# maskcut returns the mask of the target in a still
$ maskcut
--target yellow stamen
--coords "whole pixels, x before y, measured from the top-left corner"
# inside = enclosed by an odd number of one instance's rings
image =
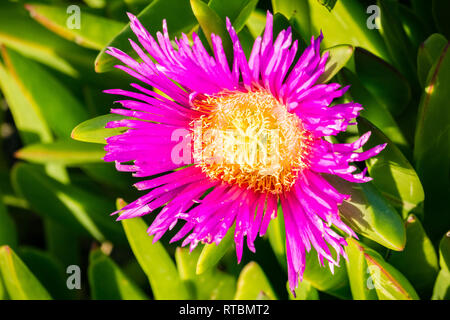
[[[194,109],[204,114],[190,123],[193,133],[194,149],[193,156],[197,165],[213,180],[219,179],[229,183],[254,189],[256,191],[278,194],[289,190],[295,182],[299,172],[307,166],[306,157],[310,149],[312,137],[303,127],[299,118],[294,114],[288,112],[286,107],[265,90],[261,89],[253,92],[223,92],[214,96],[203,96],[194,100]]]

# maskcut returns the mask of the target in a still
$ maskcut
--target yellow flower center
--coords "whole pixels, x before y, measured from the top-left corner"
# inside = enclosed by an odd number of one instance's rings
[[[228,183],[251,188],[257,191],[278,194],[289,190],[296,181],[299,171],[306,167],[306,157],[309,151],[312,139],[310,134],[303,129],[300,119],[294,114],[288,112],[286,107],[265,90],[258,90],[250,92],[223,92],[217,95],[196,98],[193,103],[195,110],[199,111],[202,115],[191,122],[191,127],[194,145],[193,157],[196,164],[213,180],[219,179]]]

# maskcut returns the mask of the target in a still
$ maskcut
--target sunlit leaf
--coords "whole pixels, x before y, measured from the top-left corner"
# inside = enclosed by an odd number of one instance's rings
[[[139,13],[138,18],[151,35],[155,36],[157,31],[162,30],[162,20],[166,19],[169,31],[172,37],[178,36],[183,32],[188,32],[196,25],[196,21],[191,9],[189,1],[185,0],[154,0],[142,11]],[[134,38],[134,34],[128,24],[107,46],[119,48],[123,51],[137,57],[129,43],[128,38]],[[105,47],[97,57],[95,63],[95,70],[98,72],[105,72],[112,69],[116,62],[115,58],[105,53],[106,49]]]
[[[249,262],[242,270],[238,280],[236,294],[234,298],[236,300],[255,300],[262,293],[270,299],[276,299],[276,296],[274,292],[268,279],[259,265],[255,262]]]
[[[339,208],[340,213],[343,219],[354,231],[391,249],[398,251],[404,248],[406,240],[406,234],[404,225],[400,216],[387,200],[381,194],[373,184],[369,182],[359,184],[355,183],[351,183],[331,175],[326,175],[327,180],[338,190],[342,193],[350,195],[351,199],[347,201],[345,200]]]
[[[311,19],[312,31],[316,37],[321,30],[324,34],[323,47],[330,47],[342,44],[347,44],[362,47],[368,50],[374,54],[384,59],[389,59],[383,40],[376,29],[371,30],[367,26],[367,20],[369,16],[360,1],[346,0],[339,0],[331,12],[317,0],[308,0],[311,14]]]
[[[375,251],[365,246],[353,239],[348,239],[348,241],[353,243],[363,254],[366,260],[370,275],[370,279],[368,282],[369,289],[375,289],[380,300],[418,300],[419,298],[413,287],[405,277],[397,270],[389,264]]]
[[[343,68],[352,56],[354,50],[353,46],[349,45],[338,45],[324,50],[323,54],[327,52],[329,53],[329,55],[325,68],[324,72],[318,80],[318,83],[326,83]]]
[[[127,130],[126,128],[105,128],[106,124],[111,121],[115,121],[124,119],[125,117],[120,115],[114,114],[107,114],[90,119],[83,122],[77,125],[73,130],[71,134],[72,139],[84,142],[106,144],[106,138],[116,135],[120,134]]]
[[[367,262],[364,256],[364,250],[361,250],[361,246],[359,246],[356,242],[352,241],[348,241],[348,245],[344,248],[348,256],[348,261],[346,261],[346,265],[353,299],[356,300],[377,300],[378,298],[377,294],[372,285],[373,284]]]
[[[424,87],[425,86],[429,71],[435,62],[439,57],[447,44],[447,40],[442,34],[435,33],[430,36],[420,45],[418,54],[417,59],[417,64],[418,76],[420,84]]]
[[[122,224],[132,250],[141,267],[148,277],[155,299],[174,300],[191,298],[186,286],[181,279],[174,263],[162,244],[160,242],[152,243],[153,237],[148,235],[146,231],[148,226],[141,218],[134,218],[122,220]],[[117,206],[120,208],[124,206],[123,202]]]
[[[234,242],[234,228],[230,228],[225,236],[217,246],[215,243],[205,244],[198,259],[196,267],[196,273],[201,274],[207,270],[208,270],[215,266],[226,253],[232,246]]]
[[[89,48],[101,50],[117,34],[122,30],[125,24],[117,21],[88,13],[83,11],[80,18],[80,28],[72,28],[68,22],[68,14],[66,6],[55,6],[40,4],[26,4],[25,7],[30,13],[31,17],[49,29],[61,36],[82,46]]]
[[[6,246],[2,246],[0,249],[0,270],[4,284],[8,292],[9,298],[16,300],[49,300],[52,298],[47,291],[22,261],[10,247]]]
[[[368,150],[373,147],[387,142],[386,148],[377,156],[366,160],[369,173],[373,180],[372,182],[388,201],[398,210],[402,213],[403,218],[407,217],[409,212],[413,211],[422,218],[423,216],[423,202],[425,197],[422,185],[418,176],[413,167],[399,149],[377,128],[368,121],[362,118],[358,119],[358,128],[361,134],[371,130],[371,136],[369,140],[363,147],[364,150]]]
[[[113,211],[113,207],[110,201],[97,194],[86,191],[73,185],[65,185],[47,176],[39,166],[21,163],[17,165],[13,168],[12,177],[15,190],[27,200],[34,211],[45,217],[50,218],[71,229],[82,234],[86,234],[86,231],[99,241],[103,241],[107,238],[114,241],[124,242],[123,232],[118,224],[108,215]]]
[[[15,155],[17,158],[40,164],[57,163],[70,166],[74,166],[82,164],[103,162],[102,158],[104,157],[105,152],[102,146],[98,144],[85,143],[72,140],[59,140],[55,142],[44,144],[35,144],[27,146],[17,151]]]

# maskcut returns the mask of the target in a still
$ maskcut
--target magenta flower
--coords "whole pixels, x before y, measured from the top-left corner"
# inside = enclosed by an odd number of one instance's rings
[[[379,153],[386,145],[382,145],[361,153],[355,153],[370,137],[369,131],[353,144],[333,144],[323,138],[344,131],[362,109],[360,104],[352,102],[330,106],[333,99],[342,96],[348,88],[335,83],[327,84],[317,83],[324,70],[328,55],[320,56],[319,48],[323,36],[313,39],[298,60],[294,62],[298,47],[297,41],[292,42],[291,29],[281,31],[274,42],[272,31],[273,16],[268,12],[264,35],[255,40],[249,60],[245,56],[237,35],[227,18],[227,28],[233,43],[233,62],[231,70],[219,36],[212,34],[213,56],[208,53],[194,32],[192,44],[185,35],[171,43],[165,20],[162,34],[158,33],[155,40],[134,16],[130,14],[131,26],[141,45],[153,59],[148,56],[138,44],[130,40],[132,46],[142,61],[138,62],[116,48],[110,48],[107,52],[125,64],[116,66],[140,81],[163,92],[164,96],[138,84],[130,84],[137,92],[116,89],[105,92],[129,97],[118,102],[126,109],[112,109],[111,112],[133,118],[108,123],[108,128],[125,127],[130,128],[124,133],[107,139],[105,161],[115,161],[118,170],[132,172],[135,177],[146,177],[165,172],[163,176],[135,183],[138,190],[151,190],[147,194],[123,208],[118,220],[142,216],[164,206],[147,231],[157,241],[181,219],[186,222],[170,242],[185,238],[182,245],[190,244],[191,251],[200,242],[218,244],[233,225],[237,259],[241,260],[245,236],[248,248],[255,252],[254,242],[258,234],[263,237],[271,220],[277,216],[277,207],[281,204],[285,222],[289,286],[292,291],[296,288],[305,268],[305,254],[314,246],[322,267],[326,258],[331,269],[339,265],[339,256],[347,257],[343,248],[346,244],[345,238],[332,230],[331,225],[352,237],[357,235],[340,219],[338,207],[348,196],[340,193],[323,178],[322,174],[332,174],[352,182],[365,182],[372,179],[364,173],[355,173],[356,167],[349,164],[354,161],[362,161]]]

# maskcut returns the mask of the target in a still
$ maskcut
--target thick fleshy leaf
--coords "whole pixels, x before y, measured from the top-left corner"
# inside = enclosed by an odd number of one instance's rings
[[[62,138],[68,138],[73,127],[88,117],[87,113],[83,107],[67,88],[66,88],[53,76],[41,66],[35,62],[26,58],[13,50],[3,48],[2,55],[9,73],[17,83],[21,90],[21,94],[25,97],[35,112],[43,118],[50,129],[54,131],[56,135]],[[45,82],[45,86],[41,85]]]
[[[438,258],[436,252],[432,243],[426,234],[419,220],[414,215],[410,215],[405,222],[407,237],[407,242],[404,250],[400,252],[393,252],[387,261],[391,264],[406,276],[420,294],[423,294],[423,298],[428,298],[431,294],[432,288],[439,269],[438,262]]]
[[[356,48],[354,55],[356,73],[364,86],[375,96],[377,100],[384,104],[394,117],[400,115],[405,109],[411,98],[411,90],[406,78],[391,65],[368,51],[361,48]]]
[[[14,300],[50,300],[51,296],[23,262],[9,246],[2,246],[0,249],[0,271],[3,281],[8,293],[9,297]]]
[[[70,299],[74,298],[74,293],[76,292],[69,290],[66,283],[67,279],[67,275],[61,263],[58,259],[47,252],[30,247],[22,247],[17,251],[22,260],[33,273],[40,282],[48,291],[51,296],[55,299]]]
[[[51,178],[44,173],[41,167],[35,165],[20,163],[13,168],[12,177],[14,189],[26,199],[34,211],[44,217],[47,217],[75,231],[84,234],[87,232],[93,237],[99,241],[103,241],[106,239],[123,243],[125,241],[121,227],[107,214],[114,211],[112,206],[109,200],[96,193],[92,193],[77,187],[73,184],[67,185],[61,183]]]
[[[83,11],[80,18],[80,28],[72,28],[68,21],[68,16],[67,7],[56,6],[41,4],[26,4],[25,7],[30,13],[31,17],[47,28],[61,36],[80,45],[88,48],[100,50],[117,34],[122,30],[125,24],[117,21],[88,13]]]
[[[386,105],[383,104],[377,97],[367,90],[365,86],[361,82],[357,75],[348,69],[344,67],[338,75],[339,82],[344,85],[350,85],[350,90],[345,94],[352,100],[362,104],[364,108],[361,112],[361,116],[367,119],[380,129],[386,136],[404,151],[409,151],[408,143],[398,125]]]
[[[370,175],[373,179],[373,183],[382,194],[402,215],[404,219],[408,216],[408,213],[412,211],[423,218],[423,202],[425,197],[422,185],[418,176],[413,167],[399,149],[377,128],[368,121],[362,118],[358,119],[358,127],[360,134],[371,131],[371,136],[369,140],[363,147],[365,151],[377,145],[387,143],[386,147],[381,154],[367,160],[366,162]]]
[[[105,152],[102,146],[98,144],[85,143],[72,140],[59,140],[55,142],[43,144],[35,144],[27,146],[19,150],[15,153],[15,157],[32,162],[42,164],[53,163],[64,164],[62,165],[73,166],[89,163],[99,163],[103,162],[102,158],[104,157]]]
[[[211,34],[219,35],[222,40],[222,44],[227,57],[230,59],[231,55],[232,57],[233,47],[232,42],[226,27],[225,20],[220,17],[216,12],[205,3],[200,0],[190,0],[192,10],[201,28],[204,33],[209,44],[211,49],[213,48],[212,40],[211,39]]]
[[[236,32],[240,32],[245,25],[249,17],[255,8],[259,0],[230,0],[226,1],[218,0],[211,0],[207,5],[212,9],[221,17],[224,22],[227,16],[228,17],[236,31]]]
[[[50,130],[47,125],[45,120],[40,112],[34,108],[27,97],[23,95],[22,90],[16,78],[14,78],[1,62],[0,65],[0,88],[8,103],[12,115],[14,119],[14,123],[17,129],[21,139],[24,144],[35,143],[41,141],[48,142],[52,140],[52,136]]]
[[[180,277],[173,261],[165,249],[161,242],[152,243],[153,237],[148,235],[146,231],[148,226],[141,218],[126,219],[121,221],[127,237],[130,246],[134,254],[142,269],[148,277],[152,290],[155,299],[160,300],[173,300],[188,299],[192,298],[185,284]],[[118,200],[117,204],[118,210],[126,205],[124,201]]]
[[[247,22],[247,26],[252,36],[255,38],[262,34],[264,30],[266,21],[266,17],[265,13],[257,9],[255,9],[251,14]]]
[[[72,139],[84,142],[106,144],[106,138],[116,135],[120,134],[127,130],[126,128],[105,128],[106,124],[111,121],[114,121],[124,119],[125,117],[120,115],[114,114],[107,114],[90,119],[83,122],[77,125],[73,130],[71,134]]]
[[[432,240],[437,240],[447,229],[450,224],[450,215],[441,213],[450,206],[448,194],[450,187],[450,182],[449,178],[450,170],[450,108],[448,108],[448,102],[450,98],[450,50],[448,50],[450,44],[449,41],[430,71],[424,91],[419,105],[418,118],[415,135],[415,144],[414,153],[415,167],[425,189],[425,216],[424,227]]]
[[[234,244],[234,228],[230,228],[225,236],[217,246],[215,243],[205,244],[200,254],[196,267],[196,274],[201,274],[217,265],[220,260]]]
[[[322,267],[319,263],[317,257],[317,252],[313,249],[308,253],[306,255],[306,264],[303,278],[311,284],[315,288],[341,298],[349,298],[348,282],[346,270],[343,266],[334,268],[334,275],[328,267]],[[281,205],[279,204],[278,209],[277,217],[270,222],[267,233],[272,249],[280,265],[285,269],[287,268],[286,261],[286,249],[285,240],[286,242],[285,227]]]
[[[297,23],[299,31],[303,39],[309,39],[311,35],[310,24],[309,4],[308,1],[298,0],[272,0],[273,10],[275,14],[279,12],[285,16],[290,20],[293,19]]]
[[[250,262],[243,268],[239,276],[236,293],[234,300],[253,300],[257,299],[262,295],[270,299],[276,299],[276,296],[274,292],[268,279],[259,265],[255,262]]]
[[[416,73],[415,55],[411,54],[411,52],[417,52],[408,38],[401,22],[399,18],[400,14],[400,10],[398,2],[393,0],[378,0],[377,4],[380,9],[380,15],[381,27],[380,32],[384,39],[391,56],[394,64],[410,82],[414,81]]]
[[[31,58],[51,67],[69,75],[78,77],[81,73],[78,69],[79,64],[88,65],[94,56],[92,52],[83,48],[60,37],[39,24],[31,18],[28,11],[24,9],[23,4],[14,4],[3,1],[0,13],[0,43],[12,48],[26,56]]]
[[[316,36],[321,30],[324,35],[323,46],[330,47],[342,44],[347,44],[362,47],[366,49],[385,60],[390,60],[384,43],[377,29],[369,29],[367,26],[368,15],[366,13],[366,9],[359,1],[347,0],[339,0],[331,12],[317,0],[308,0],[311,14],[311,19],[312,31]]]
[[[348,239],[348,241],[353,243],[363,254],[368,266],[368,270],[370,273],[370,279],[368,282],[369,289],[375,289],[379,300],[416,300],[420,299],[412,286],[402,273],[401,273],[382,258],[379,253],[367,247],[354,239]]]
[[[289,299],[294,300],[319,300],[319,294],[317,290],[306,280],[302,280],[302,282],[300,282],[298,286],[295,290],[295,297],[289,289],[289,284],[287,281],[286,286],[287,290],[289,294]]]
[[[182,248],[178,247],[176,250],[175,255],[178,270],[181,278],[191,290],[192,294],[196,299],[205,300],[221,300],[232,299],[234,296],[236,288],[236,282],[234,277],[216,269],[209,269],[199,275],[196,274],[196,269],[198,265],[199,256],[201,255],[200,248],[196,248],[190,253],[188,248]]]
[[[103,253],[98,248],[90,253],[90,259],[88,271],[88,275],[92,299],[99,300],[146,300],[148,298],[142,290],[128,278],[114,261]]]
[[[450,300],[450,231],[443,235],[445,236],[441,239],[439,247],[439,255],[440,265],[441,269],[436,280],[433,291],[432,299],[437,300]]]
[[[292,17],[290,21],[285,15],[284,15],[280,13],[276,13],[273,17],[273,31],[274,37],[279,34],[280,31],[283,30],[288,29],[290,26],[292,33],[292,37],[293,41],[297,40],[298,42],[298,47],[301,48],[306,48],[306,43],[304,39],[300,33],[298,32],[295,20]],[[296,58],[300,57],[300,52],[301,51],[297,52]],[[263,34],[261,34],[261,37],[263,37]]]
[[[364,250],[361,250],[361,248],[356,241],[348,241],[348,245],[344,248],[348,256],[348,261],[346,261],[347,272],[349,276],[349,280],[353,299],[356,300],[377,300],[378,296],[372,285],[372,280],[368,266],[367,262],[364,256]]]
[[[430,69],[440,56],[448,41],[443,35],[436,33],[430,36],[420,45],[417,58],[417,69],[419,81],[423,88],[425,86],[426,82]]]
[[[3,202],[0,196],[0,246],[5,245],[15,248],[18,242],[18,237],[15,223],[8,213],[6,207]]]
[[[325,49],[323,53],[328,52],[329,56],[327,62],[325,66],[325,70],[318,80],[318,83],[325,83],[329,81],[345,66],[352,56],[354,51],[354,47],[350,45],[338,45],[330,48]]]
[[[189,32],[197,23],[190,7],[189,1],[185,0],[154,0],[142,11],[141,11],[137,17],[143,24],[150,34],[155,35],[158,31],[162,30],[162,20],[166,19],[168,27],[171,37],[178,36],[183,32]],[[134,38],[134,35],[128,23],[125,28],[106,46],[111,47],[119,48],[134,57],[136,56],[128,41],[129,38]],[[96,72],[105,72],[111,69],[116,63],[116,59],[105,52],[107,48],[105,47],[96,58],[95,65]]]
[[[381,194],[371,182],[362,183],[362,184],[351,183],[331,175],[325,175],[326,179],[338,190],[342,193],[350,195],[351,199],[343,202],[339,209],[341,215],[345,222],[356,232],[388,248],[399,251],[404,248],[406,241],[406,233],[404,225],[400,216],[392,206]]]

